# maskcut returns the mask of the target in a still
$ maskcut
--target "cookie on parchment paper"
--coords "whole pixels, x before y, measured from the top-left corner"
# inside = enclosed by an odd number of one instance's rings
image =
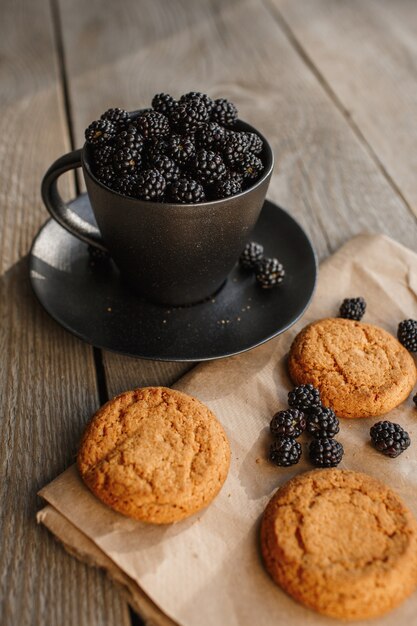
[[[380,616],[400,604],[417,587],[417,524],[411,513],[397,495],[386,486],[366,474],[338,469],[323,469],[300,474],[281,487],[268,504],[261,524],[261,546],[264,563],[273,580],[294,598],[308,607],[325,615],[346,620],[357,620]]]
[[[77,460],[78,469],[85,484],[100,500],[118,512],[141,521],[158,524],[165,524],[178,521],[195,513],[209,504],[220,490],[227,476],[230,462],[230,448],[224,429],[211,411],[197,399],[178,391],[162,387],[148,387],[125,392],[111,400],[98,410],[87,427],[82,439]]]
[[[339,318],[326,318],[308,325],[296,336],[290,349],[288,367],[291,378],[296,385],[311,383],[320,390],[323,404],[332,408],[339,417],[351,418],[379,416],[386,413],[403,402],[411,392],[417,380],[417,372],[413,358],[397,339],[382,328],[356,321]]]

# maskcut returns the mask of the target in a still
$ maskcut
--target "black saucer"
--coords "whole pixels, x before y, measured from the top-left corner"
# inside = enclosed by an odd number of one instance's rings
[[[289,213],[266,200],[251,239],[263,243],[266,256],[276,256],[285,266],[286,276],[282,285],[270,290],[264,290],[257,286],[253,275],[235,267],[220,292],[208,301],[189,307],[171,308],[150,303],[129,292],[120,279],[119,273],[113,262],[91,264],[86,245],[70,234],[53,220],[49,220],[41,229],[33,243],[30,256],[30,278],[35,294],[48,313],[65,328],[83,340],[98,347],[136,357],[172,361],[200,361],[230,356],[250,349],[268,340],[289,328],[303,313],[310,301],[315,287],[317,270],[315,254],[307,235]],[[81,195],[71,203],[72,210],[90,222],[94,221],[87,195]]]

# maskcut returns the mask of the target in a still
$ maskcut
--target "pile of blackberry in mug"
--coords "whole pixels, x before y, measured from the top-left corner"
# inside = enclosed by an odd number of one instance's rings
[[[263,142],[257,134],[235,130],[238,113],[234,104],[223,98],[213,100],[205,94],[190,91],[177,100],[165,93],[154,95],[151,109],[146,109],[132,115],[120,108],[113,108],[106,111],[99,120],[92,122],[85,132],[86,143],[92,147],[93,173],[102,183],[121,194],[150,201],[181,203],[196,203],[230,197],[253,185],[262,173],[264,166],[259,156],[263,149]]]

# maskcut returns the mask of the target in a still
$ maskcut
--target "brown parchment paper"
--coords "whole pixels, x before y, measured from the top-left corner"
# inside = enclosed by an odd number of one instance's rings
[[[147,614],[148,606],[156,610],[150,599],[168,616],[183,626],[269,626],[276,623],[294,626],[324,625],[338,622],[314,613],[298,604],[272,583],[263,568],[259,554],[258,535],[261,514],[276,488],[297,473],[312,468],[306,460],[291,469],[277,468],[266,462],[269,420],[275,411],[286,406],[287,393],[291,386],[286,369],[286,355],[296,333],[309,321],[337,314],[340,301],[345,297],[365,296],[368,306],[364,321],[377,324],[395,334],[398,322],[406,318],[417,318],[417,254],[386,237],[378,235],[360,235],[347,243],[321,266],[317,290],[310,309],[295,326],[281,336],[254,350],[236,357],[199,365],[178,382],[176,388],[196,396],[213,410],[225,427],[231,444],[232,462],[228,478],[220,494],[207,510],[175,525],[161,527],[143,524],[123,517],[102,504],[82,485],[74,465],[39,493],[50,504],[37,515],[71,551],[80,557],[107,568],[112,576],[126,586],[135,606],[141,608],[154,624],[171,624],[157,613]],[[369,444],[369,429],[376,419],[342,420],[339,437],[346,451],[340,467],[367,472],[385,482],[399,492],[417,517],[417,411],[410,399],[388,414],[389,418],[402,424],[413,439],[410,448],[397,459],[391,460],[376,452]],[[411,598],[393,612],[378,620],[378,624],[389,626],[415,622],[417,613],[417,592]]]

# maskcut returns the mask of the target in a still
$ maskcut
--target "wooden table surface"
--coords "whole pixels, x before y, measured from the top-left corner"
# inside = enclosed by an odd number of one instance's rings
[[[1,4],[0,71],[0,192],[1,245],[0,312],[1,473],[0,490],[0,621],[2,625],[93,626],[128,625],[132,617],[119,589],[100,572],[73,560],[34,519],[41,502],[35,492],[72,463],[81,431],[92,412],[109,397],[130,387],[173,383],[190,365],[136,360],[96,350],[73,337],[49,318],[32,295],[28,278],[28,251],[35,234],[48,217],[38,192],[42,175],[56,157],[83,143],[83,128],[111,105],[132,109],[148,106],[153,93],[164,91],[176,96],[194,89],[237,102],[241,116],[267,135],[276,155],[276,166],[268,196],[288,209],[310,234],[321,260],[354,234],[364,231],[383,232],[414,249],[417,241],[417,8],[414,0],[130,0],[115,2],[99,0],[3,0]],[[67,198],[74,195],[78,187],[69,174],[63,181]]]

